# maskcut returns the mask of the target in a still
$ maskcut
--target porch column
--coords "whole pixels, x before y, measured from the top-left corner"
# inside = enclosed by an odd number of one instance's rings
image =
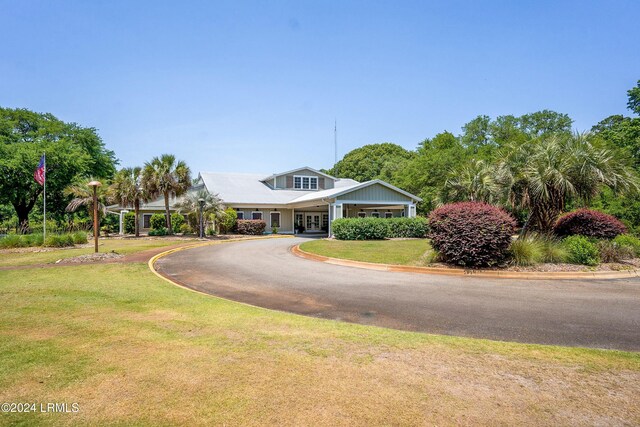
[[[408,205],[409,213],[409,217],[411,218],[415,218],[416,216],[416,204],[414,203],[410,203],[412,204]]]
[[[332,222],[335,217],[336,213],[336,208],[335,204],[329,202],[328,207],[328,213],[329,217],[328,226],[328,237],[332,237]]]
[[[341,203],[336,203],[335,206],[335,215],[334,219],[344,218],[343,217],[343,204]]]
[[[126,210],[121,210],[119,216],[119,234],[121,235],[125,234],[124,231],[124,226],[123,222],[124,220],[124,215],[125,215],[130,211]]]

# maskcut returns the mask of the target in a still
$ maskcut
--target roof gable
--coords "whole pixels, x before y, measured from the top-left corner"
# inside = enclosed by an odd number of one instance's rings
[[[261,181],[268,181],[281,176],[295,174],[299,172],[309,171],[313,173],[324,177],[332,180],[336,180],[337,178],[307,166],[301,167],[296,169],[271,175],[265,178],[261,179]]]

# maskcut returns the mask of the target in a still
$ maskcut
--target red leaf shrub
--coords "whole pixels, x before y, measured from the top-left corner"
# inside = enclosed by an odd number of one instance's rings
[[[603,239],[613,239],[618,235],[626,233],[626,228],[623,223],[613,216],[598,211],[586,209],[580,209],[564,215],[559,218],[554,227],[554,233],[562,237],[573,235],[580,235]]]
[[[515,229],[516,221],[511,215],[499,208],[485,203],[475,202],[459,202],[445,205],[432,211],[429,218],[431,244],[439,253],[440,258],[445,262],[463,266],[475,267],[492,266],[500,263],[507,258],[512,235]]]
[[[237,220],[237,231],[239,234],[252,235],[262,235],[266,227],[266,222],[263,220]]]

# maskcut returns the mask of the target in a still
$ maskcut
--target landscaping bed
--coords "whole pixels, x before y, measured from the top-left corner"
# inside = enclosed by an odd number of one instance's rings
[[[469,270],[466,268],[435,261],[436,255],[431,246],[428,239],[394,239],[370,241],[344,241],[333,239],[322,239],[306,242],[300,245],[301,250],[326,257],[374,263],[423,267],[445,268],[455,270]],[[596,266],[589,266],[567,263],[543,263],[527,266],[520,266],[506,263],[502,266],[494,267],[473,268],[477,270],[488,271],[539,272],[583,272],[606,271],[624,271],[640,269],[640,258],[632,258],[621,262],[601,263]]]

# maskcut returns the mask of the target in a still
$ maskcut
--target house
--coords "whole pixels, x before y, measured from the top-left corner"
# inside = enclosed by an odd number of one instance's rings
[[[218,173],[200,172],[192,189],[198,190],[203,188],[219,197],[227,208],[235,208],[239,219],[257,219],[266,221],[268,233],[275,225],[280,233],[331,233],[331,221],[338,218],[349,217],[379,217],[383,218],[416,216],[416,203],[421,201],[420,198],[381,180],[373,180],[361,183],[351,179],[337,178],[309,167],[304,167],[270,175],[234,173]],[[141,230],[149,228],[149,219],[152,213],[164,211],[163,199],[141,206]],[[170,205],[173,210],[173,201]]]

